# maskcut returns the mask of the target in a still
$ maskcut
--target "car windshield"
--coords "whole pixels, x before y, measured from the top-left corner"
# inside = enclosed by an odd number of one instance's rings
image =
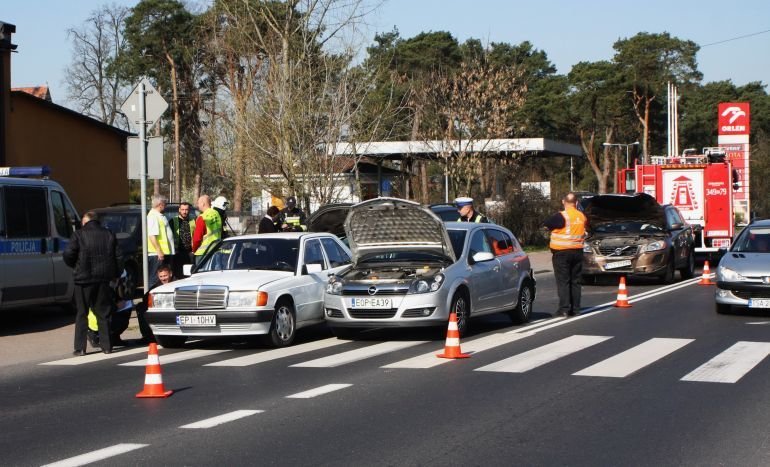
[[[448,230],[449,237],[454,251],[455,257],[459,259],[462,255],[464,247],[465,240],[467,232],[466,230]]]
[[[737,252],[756,253],[770,253],[770,227],[749,227],[744,230],[736,241],[731,251]]]
[[[138,214],[118,213],[100,213],[99,218],[100,223],[106,228],[113,232],[118,239],[129,238],[140,228],[140,217]]]
[[[297,266],[299,246],[299,239],[261,238],[255,239],[242,239],[225,241],[217,245],[216,249],[206,259],[196,272],[231,270],[268,270],[294,272]]]
[[[607,223],[600,224],[591,229],[597,233],[629,233],[634,234],[663,232],[663,228],[643,221],[627,221],[629,222]]]

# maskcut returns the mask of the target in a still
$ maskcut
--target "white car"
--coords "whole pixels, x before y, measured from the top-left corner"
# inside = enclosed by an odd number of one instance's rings
[[[241,236],[229,238],[216,245],[205,257],[191,277],[164,285],[152,290],[146,318],[159,344],[165,347],[177,347],[183,345],[187,337],[264,335],[265,342],[277,347],[288,346],[293,342],[297,328],[324,321],[323,298],[329,274],[334,274],[351,264],[351,254],[347,247],[333,234],[297,232]]]

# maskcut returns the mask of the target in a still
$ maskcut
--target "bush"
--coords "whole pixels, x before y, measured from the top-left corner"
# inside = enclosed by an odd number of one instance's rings
[[[522,188],[509,196],[505,201],[505,207],[494,217],[497,222],[512,231],[524,246],[547,246],[549,238],[547,232],[543,227],[543,223],[547,217],[554,213],[551,201],[538,190],[531,188]]]

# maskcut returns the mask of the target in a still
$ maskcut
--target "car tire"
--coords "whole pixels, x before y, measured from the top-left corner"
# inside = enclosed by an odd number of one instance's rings
[[[295,337],[296,331],[296,315],[293,306],[290,301],[284,299],[276,303],[275,312],[271,324],[269,333],[265,337],[265,343],[274,347],[285,347],[291,345]]]
[[[660,282],[664,284],[670,284],[674,282],[675,270],[674,258],[671,256],[664,272],[660,277]]]
[[[683,279],[689,279],[694,277],[695,271],[695,258],[694,253],[691,248],[688,258],[686,266],[680,269],[680,274]]]
[[[731,313],[732,309],[731,305],[727,304],[725,304],[715,303],[715,311],[719,314],[727,314]]]
[[[534,298],[534,291],[530,281],[528,279],[522,283],[519,293],[517,306],[510,312],[511,319],[516,324],[522,324],[528,322],[532,313]]]
[[[353,340],[357,338],[360,333],[359,329],[340,327],[330,327],[331,331],[337,339],[348,340]]]
[[[466,293],[461,292],[457,292],[454,296],[451,303],[450,312],[455,312],[457,319],[458,332],[461,338],[467,334],[468,326],[468,321],[470,317],[470,303]]]
[[[155,336],[155,341],[160,345],[165,348],[179,348],[183,347],[186,341],[187,337],[185,336]]]

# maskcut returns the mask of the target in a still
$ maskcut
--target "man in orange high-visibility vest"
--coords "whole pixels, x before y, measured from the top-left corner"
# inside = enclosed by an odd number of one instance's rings
[[[581,280],[584,242],[587,221],[585,215],[576,208],[577,198],[574,193],[569,193],[561,200],[565,209],[549,217],[544,223],[545,227],[551,232],[550,247],[552,254],[552,261],[559,300],[556,316],[573,316],[580,313],[581,291]]]

